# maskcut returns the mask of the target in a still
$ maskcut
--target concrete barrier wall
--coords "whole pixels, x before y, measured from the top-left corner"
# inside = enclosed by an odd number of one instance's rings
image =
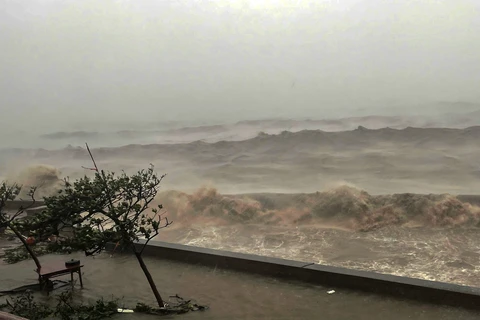
[[[195,247],[156,241],[151,241],[143,253],[161,258],[189,263],[233,270],[301,281],[322,285],[329,288],[342,288],[362,291],[440,304],[480,310],[480,288],[471,287],[423,280],[349,269],[289,260]],[[459,195],[458,199],[480,206],[480,196],[474,195]],[[14,201],[8,203],[8,208],[12,210],[31,205],[30,201]],[[35,208],[44,205],[42,201],[35,202]],[[112,250],[115,245],[108,245],[106,250]]]
[[[403,277],[322,265],[282,259],[195,247],[156,241],[151,241],[144,250],[144,254],[164,259],[173,260],[187,263],[258,274],[274,277],[307,282],[324,286],[328,289],[349,289],[425,302],[480,310],[480,288],[470,287]],[[107,250],[111,251],[115,245],[111,244],[107,246]]]

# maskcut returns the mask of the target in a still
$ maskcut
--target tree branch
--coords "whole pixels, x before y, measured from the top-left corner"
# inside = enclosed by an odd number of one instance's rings
[[[159,230],[167,227],[173,223],[173,221],[169,222],[167,217],[166,219],[165,217],[166,222],[165,225],[160,227],[155,230],[155,234],[147,239],[146,240],[142,247],[142,248],[139,253],[141,255],[143,252],[145,248],[149,242],[149,241],[153,239],[159,234]]]

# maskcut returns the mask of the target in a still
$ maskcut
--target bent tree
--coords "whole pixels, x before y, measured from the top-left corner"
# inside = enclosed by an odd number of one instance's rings
[[[100,170],[95,166],[95,174],[93,178],[85,176],[73,182],[65,178],[65,187],[56,194],[44,199],[46,210],[32,219],[21,222],[21,229],[30,231],[40,239],[45,239],[52,235],[59,235],[68,231],[69,236],[59,239],[58,243],[63,249],[67,248],[84,251],[87,256],[95,255],[103,251],[108,243],[117,244],[120,248],[132,250],[141,268],[145,275],[160,308],[166,306],[142,257],[143,250],[150,240],[159,234],[159,230],[166,227],[172,223],[164,216],[161,205],[153,206],[153,201],[158,192],[160,184],[165,175],[159,176],[155,173],[153,165],[130,176],[123,172],[118,175],[112,172]],[[139,243],[140,238],[144,240],[143,245]]]
[[[30,256],[36,264],[37,270],[41,268],[41,265],[37,256],[25,239],[20,230],[17,228],[15,223],[17,218],[29,208],[35,204],[35,197],[34,197],[36,189],[35,187],[30,188],[28,195],[30,197],[31,201],[29,205],[25,207],[21,206],[12,212],[7,211],[7,204],[11,201],[17,200],[22,188],[20,185],[14,183],[10,185],[4,180],[0,185],[0,230],[6,229],[10,229],[20,241]]]

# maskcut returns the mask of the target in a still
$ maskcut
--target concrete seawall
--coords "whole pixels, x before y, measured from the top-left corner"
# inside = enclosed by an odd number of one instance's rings
[[[371,293],[444,305],[457,306],[471,309],[480,310],[480,288],[389,275],[329,266],[312,263],[273,258],[183,245],[156,241],[151,241],[143,253],[161,258],[187,263],[215,267],[279,278],[302,281],[324,286],[328,288],[357,290]],[[480,195],[461,195],[457,197],[462,201],[476,205],[480,205]],[[30,205],[29,201],[15,201],[9,203],[7,208],[11,210]],[[31,210],[37,210],[45,203],[38,201]],[[106,250],[112,250],[115,245],[108,245]]]
[[[356,290],[375,294],[386,295],[398,298],[471,309],[480,310],[480,288],[470,287],[410,278],[322,265],[317,264],[246,254],[189,246],[156,241],[151,241],[145,249],[144,254],[164,259],[173,260],[182,262],[257,274],[279,278],[302,281],[323,286],[327,288]],[[110,252],[115,246],[111,244],[106,247]]]

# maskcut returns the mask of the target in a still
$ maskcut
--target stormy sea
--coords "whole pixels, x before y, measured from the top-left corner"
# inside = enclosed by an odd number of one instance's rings
[[[477,235],[480,221],[480,196],[476,196],[480,187],[480,127],[474,125],[476,112],[460,117],[446,117],[442,121],[417,118],[374,116],[325,120],[297,120],[273,119],[190,126],[173,123],[161,130],[113,130],[45,132],[37,135],[18,134],[17,145],[3,145],[0,157],[0,178],[29,186],[40,185],[39,196],[50,194],[60,187],[64,177],[76,178],[93,173],[83,168],[91,165],[84,143],[88,142],[99,166],[105,170],[133,172],[153,164],[158,173],[167,173],[156,202],[163,204],[167,216],[175,223],[158,235],[159,240],[197,246],[271,256],[467,285],[480,286],[479,273],[480,241]]]

